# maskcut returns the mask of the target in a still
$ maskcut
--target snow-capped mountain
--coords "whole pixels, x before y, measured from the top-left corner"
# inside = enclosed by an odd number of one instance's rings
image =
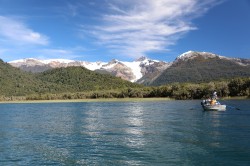
[[[188,51],[180,55],[176,58],[176,61],[183,60],[181,61],[185,61],[196,58],[197,56],[201,56],[207,59],[208,58],[212,58],[219,57],[221,56],[212,53],[204,52],[202,52]]]
[[[193,60],[198,62],[199,65],[202,61],[206,60],[208,61],[213,59],[224,60],[228,63],[228,61],[235,63],[241,66],[250,67],[250,59],[232,58],[227,57],[207,52],[188,51],[180,55],[172,62],[168,62],[153,60],[143,57],[131,62],[121,61],[114,59],[109,62],[94,62],[80,61],[61,59],[40,60],[32,58],[17,60],[9,62],[12,66],[17,67],[25,71],[34,72],[42,72],[50,69],[62,67],[75,66],[82,66],[90,70],[102,73],[108,73],[114,76],[133,82],[150,85],[154,81],[164,72],[175,70],[174,68],[180,64],[183,64],[189,61]]]
[[[239,65],[246,66],[250,65],[250,60],[248,59],[235,58],[231,58],[224,56],[219,55],[207,52],[200,52],[192,51],[188,51],[180,55],[175,59],[174,63],[176,62],[183,61],[187,61],[191,59],[193,59],[199,57],[199,56],[204,58],[207,59],[212,58],[216,58],[232,61],[238,63]]]
[[[95,71],[109,73],[113,75],[132,82],[135,82],[140,79],[147,74],[157,70],[159,72],[160,70],[160,72],[164,70],[168,67],[169,67],[171,63],[164,62],[162,61],[152,60],[145,57],[142,57],[137,60],[132,62],[119,61],[114,59],[109,62],[93,62],[79,61],[63,59],[40,60],[32,58],[17,60],[9,62],[12,66],[17,67],[25,71],[32,72],[42,72],[47,70],[50,69],[62,67],[75,66],[82,66],[90,70]]]
[[[231,58],[214,54],[213,53],[203,52],[188,51],[188,52],[182,54],[176,58],[171,66],[164,71],[155,79],[150,82],[149,85],[153,85],[157,86],[175,82],[207,82],[215,80],[229,79],[237,77],[250,77],[250,59]]]

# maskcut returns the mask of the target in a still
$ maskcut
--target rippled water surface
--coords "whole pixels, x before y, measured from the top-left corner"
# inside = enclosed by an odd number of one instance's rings
[[[0,165],[250,165],[250,100],[228,100],[230,101],[222,101],[231,107],[224,112],[203,112],[200,105],[200,101],[178,101],[144,102],[108,102],[78,103],[57,103],[25,104],[0,104]],[[238,107],[240,110],[233,108]]]

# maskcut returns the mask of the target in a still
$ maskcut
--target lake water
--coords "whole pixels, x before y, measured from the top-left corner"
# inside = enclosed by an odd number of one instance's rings
[[[250,100],[229,100],[221,102],[241,109],[228,108],[226,112],[206,112],[202,111],[199,100],[192,101],[127,102],[56,103],[24,104],[0,104],[0,165],[102,165],[200,165],[250,165]]]

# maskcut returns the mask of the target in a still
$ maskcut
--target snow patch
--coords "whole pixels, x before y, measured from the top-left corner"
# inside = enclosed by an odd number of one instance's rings
[[[180,55],[175,59],[179,60],[184,60],[192,58],[193,56],[194,51],[188,51]]]
[[[107,64],[106,62],[82,62],[82,66],[83,66],[88,69],[93,71],[96,70],[103,68],[101,67]]]
[[[217,57],[222,58],[224,57],[211,53],[207,52],[198,52],[192,51],[188,51],[180,55],[175,59],[177,60],[181,60],[185,61],[191,59],[192,59],[200,55],[204,57],[205,58],[213,58]]]
[[[135,76],[135,79],[133,80],[130,81],[133,82],[134,82],[138,80],[143,76],[141,72],[141,67],[140,66],[141,62],[139,61],[135,61],[133,62],[121,62],[124,64],[130,68],[131,68],[132,71]]]
[[[135,82],[141,78],[143,77],[142,69],[143,67],[152,65],[157,62],[161,62],[160,61],[154,60],[149,59],[145,57],[142,57],[138,59],[138,60],[130,62],[126,61],[119,61],[115,59],[110,61],[111,62],[95,62],[79,61],[64,59],[56,59],[40,60],[32,58],[22,59],[8,62],[14,66],[18,67],[24,64],[25,65],[33,66],[38,64],[41,65],[49,65],[53,68],[59,67],[76,66],[82,66],[90,70],[94,71],[100,69],[110,71],[119,63],[120,63],[126,66],[131,69],[132,73],[135,77],[133,80],[129,80],[132,82]]]

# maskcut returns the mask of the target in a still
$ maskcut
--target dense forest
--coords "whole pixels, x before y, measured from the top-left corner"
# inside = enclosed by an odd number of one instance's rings
[[[86,69],[82,67],[73,67],[53,69],[42,73],[36,74],[25,72],[13,67],[6,63],[0,60],[0,101],[17,100],[44,100],[67,99],[105,98],[142,98],[165,97],[176,99],[200,99],[209,97],[214,90],[217,90],[218,96],[223,97],[246,96],[250,97],[250,77],[244,78],[238,78],[216,81],[211,81],[207,83],[172,83],[161,86],[145,86],[129,82],[110,75],[97,73]]]
[[[167,83],[178,82],[183,82],[181,83],[189,82],[193,82],[197,83],[202,82],[208,82],[216,80],[225,79],[231,79],[237,77],[250,77],[250,66],[244,65],[240,65],[237,63],[233,61],[219,58],[220,57],[210,58],[206,58],[202,56],[198,56],[194,59],[190,59],[186,61],[177,61],[177,63],[175,63],[169,68],[162,73],[157,79],[153,81],[150,85],[157,86],[162,85]]]
[[[250,78],[235,78],[235,79],[223,81],[215,81],[207,83],[175,83],[163,86],[153,87],[147,87],[125,88],[113,90],[104,90],[106,91],[99,90],[82,92],[72,93],[49,94],[49,93],[45,94],[25,96],[27,100],[40,100],[63,99],[75,99],[98,98],[147,98],[162,97],[166,97],[175,99],[179,100],[192,99],[201,99],[210,97],[210,96],[214,90],[217,91],[219,97],[234,97],[239,96],[250,97]]]
[[[206,83],[175,83],[163,86],[153,87],[142,87],[126,88],[107,90],[93,90],[89,91],[69,92],[66,91],[61,93],[49,93],[51,92],[30,94],[23,96],[0,96],[0,101],[13,100],[54,100],[61,99],[59,100],[72,99],[85,99],[108,98],[143,98],[166,97],[171,98],[179,100],[194,99],[202,99],[210,97],[210,96],[214,90],[217,91],[219,97],[240,97],[238,96],[250,97],[250,78],[236,78],[229,81],[217,81]]]
[[[81,92],[94,91],[99,91],[114,90],[126,88],[135,88],[142,87],[142,85],[132,83],[110,75],[108,74],[100,74],[86,69],[82,67],[77,67],[59,68],[46,71],[42,73],[37,74],[25,72],[17,68],[15,68],[4,62],[0,60],[0,96],[4,96],[8,98],[15,96],[42,95],[40,94],[58,94],[66,92],[69,93]]]

